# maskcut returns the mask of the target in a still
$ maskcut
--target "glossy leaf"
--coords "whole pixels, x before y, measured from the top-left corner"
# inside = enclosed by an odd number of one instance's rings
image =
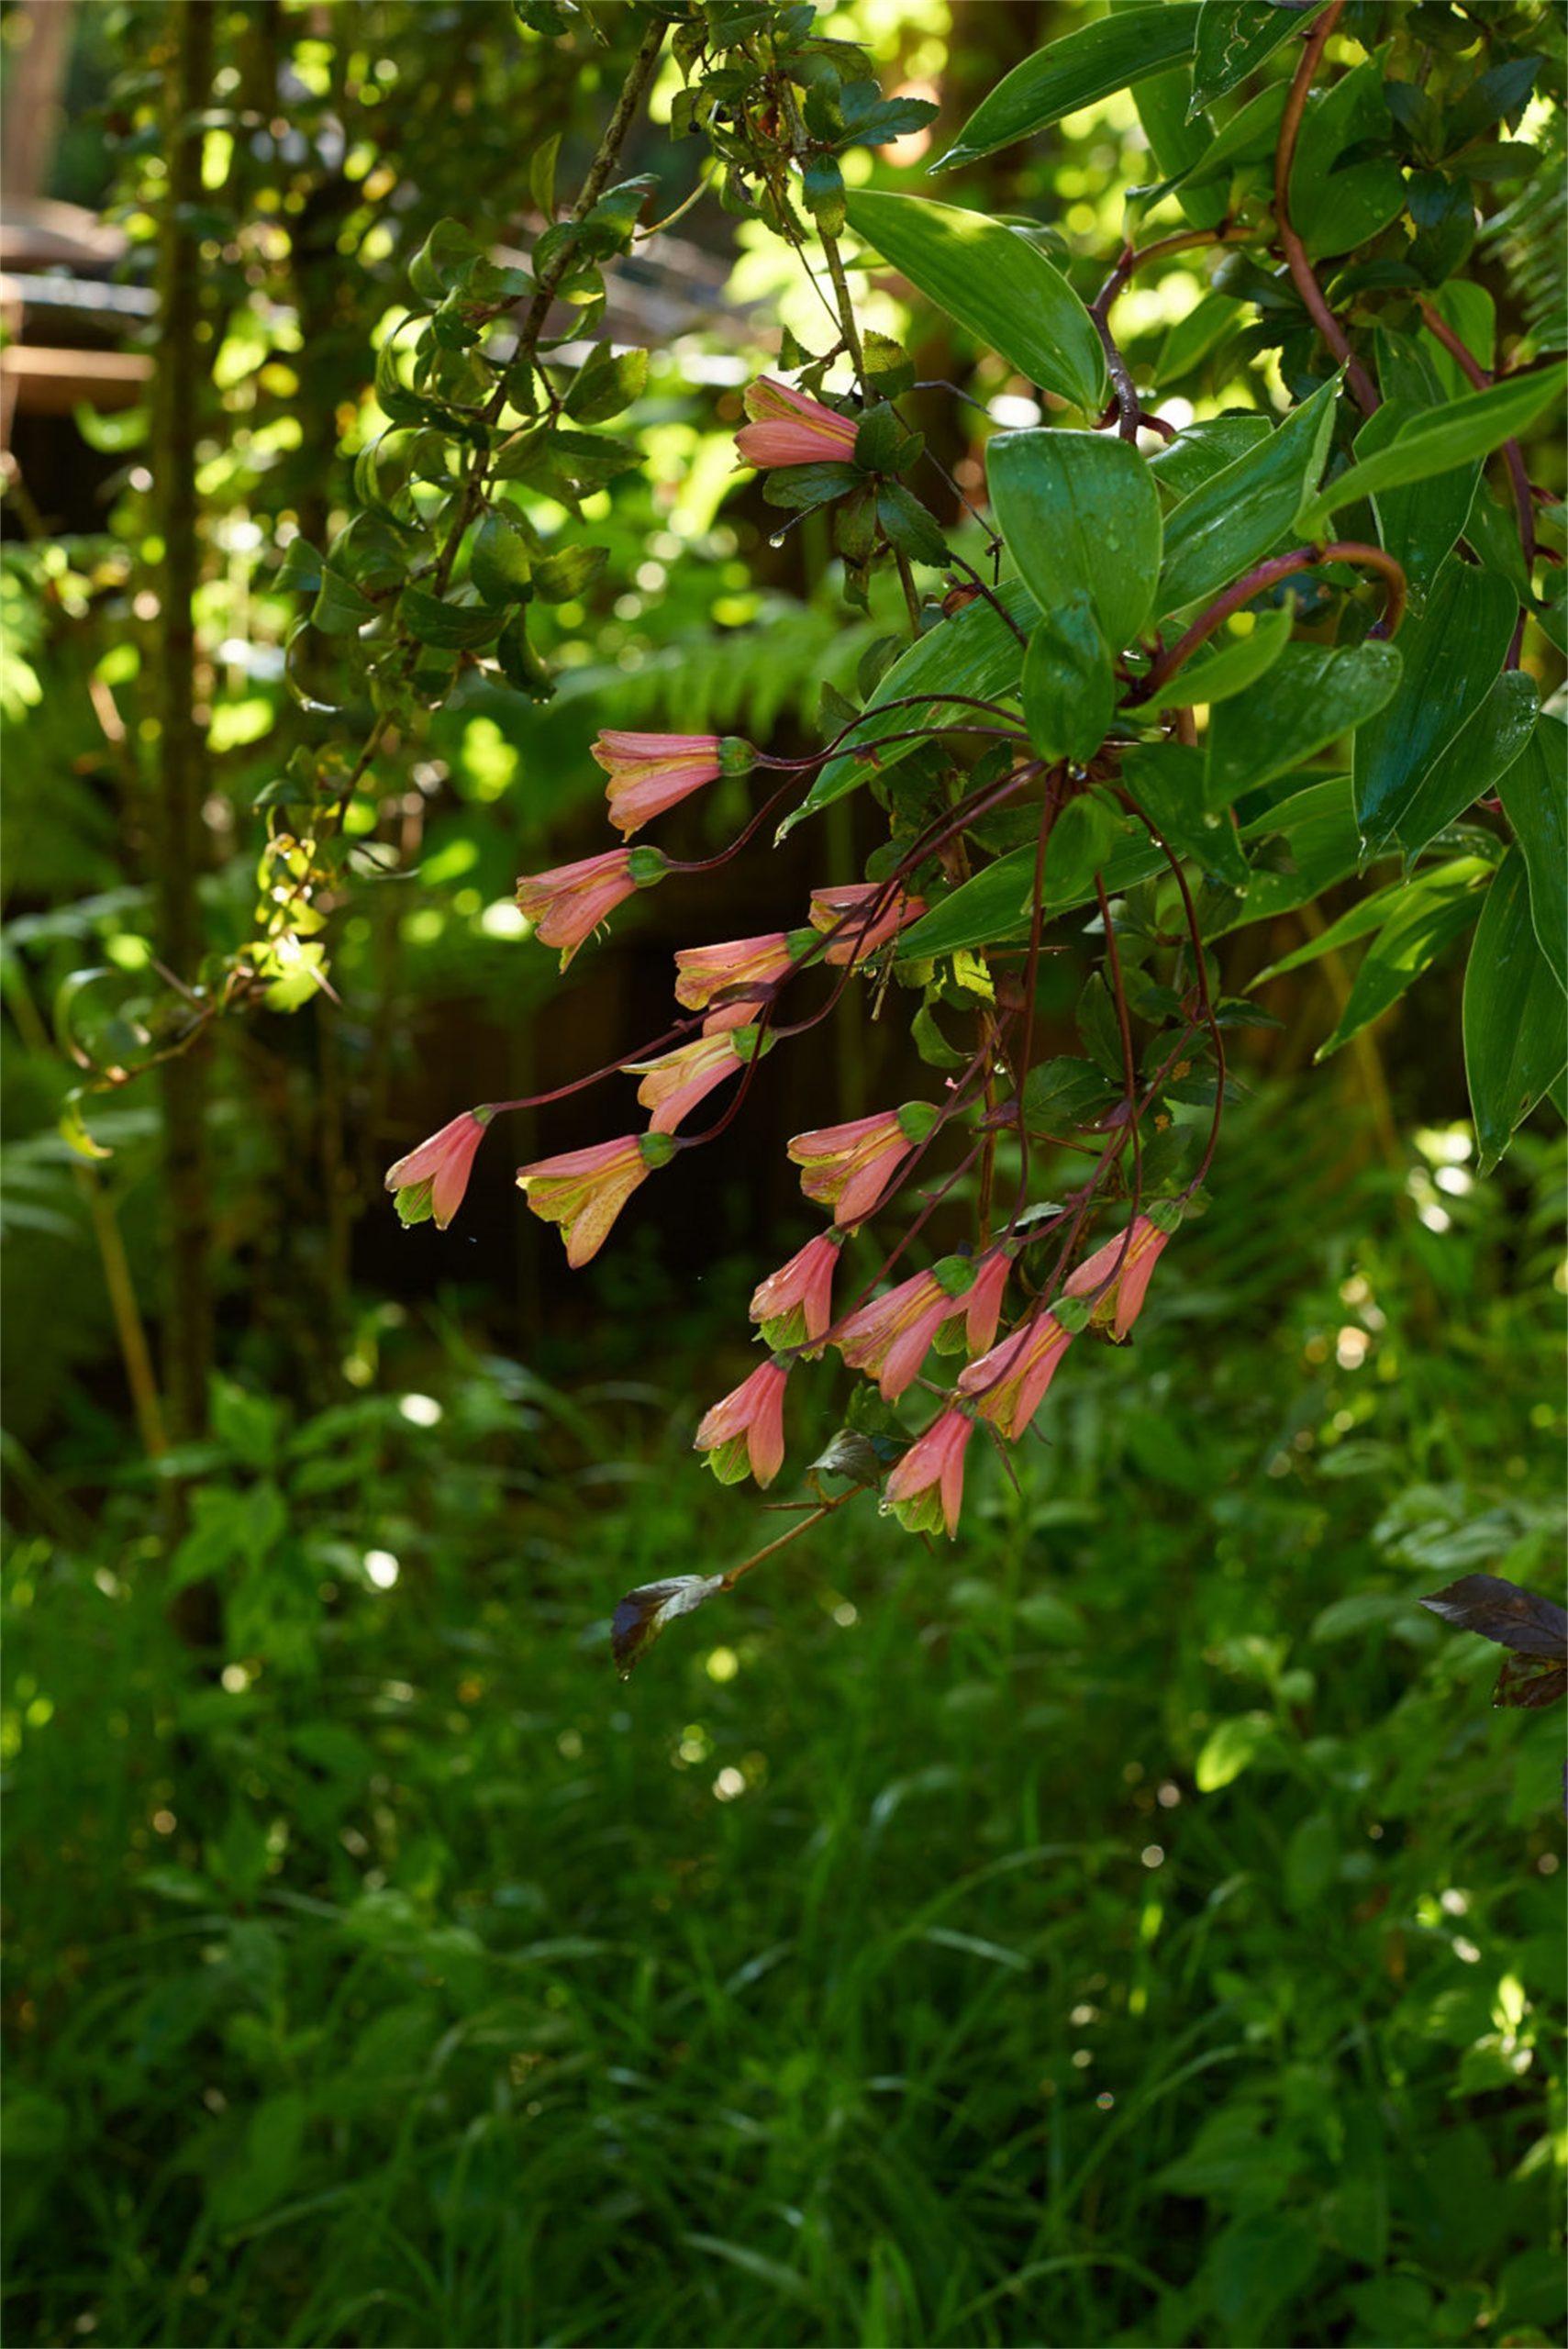
[[[1442,566],[1421,619],[1407,621],[1398,639],[1405,666],[1398,691],[1357,740],[1353,761],[1357,812],[1366,841],[1375,849],[1404,834],[1401,829],[1439,756],[1484,703],[1502,666],[1517,615],[1515,596],[1506,581],[1453,558]]]
[[[906,740],[891,744],[873,764],[853,755],[856,749],[873,746],[884,737],[944,723],[985,722],[982,714],[920,699],[927,695],[950,694],[989,698],[1017,690],[1027,634],[1040,616],[1038,607],[1022,582],[1008,582],[997,593],[997,606],[978,598],[922,637],[884,675],[849,746],[826,763],[803,804],[781,823],[777,837],[784,840],[795,825],[907,755],[914,745]],[[879,711],[879,704],[910,701],[914,706]]]
[[[1198,749],[1169,742],[1131,751],[1123,761],[1121,774],[1124,785],[1174,852],[1195,862],[1206,874],[1225,885],[1245,888],[1249,876],[1248,864],[1230,813],[1207,808],[1204,800],[1204,758]]]
[[[1021,685],[1024,719],[1034,747],[1043,760],[1084,762],[1097,750],[1111,724],[1117,687],[1110,655],[1086,592],[1080,589],[1049,606],[1032,633],[1023,664]]]
[[[1209,597],[1278,548],[1295,529],[1296,511],[1319,478],[1332,427],[1337,377],[1293,412],[1270,437],[1192,490],[1165,519],[1163,568],[1154,608],[1163,615]]]
[[[688,1575],[677,1576],[639,1586],[625,1595],[617,1605],[611,1629],[612,1655],[621,1676],[625,1679],[673,1620],[695,1610],[724,1587],[722,1576]]]
[[[1028,930],[1037,850],[1030,844],[1002,857],[950,895],[899,937],[900,958],[921,961],[989,944]],[[1125,891],[1166,868],[1163,854],[1141,832],[1129,836],[1113,850],[1103,870],[1108,895]],[[1052,888],[1048,854],[1045,901],[1048,915],[1056,916],[1092,900],[1093,881],[1060,896]]]
[[[1148,460],[1160,488],[1177,500],[1184,499],[1215,475],[1273,440],[1273,429],[1269,417],[1260,413],[1206,419],[1189,426]]]
[[[508,604],[520,599],[529,587],[532,565],[527,541],[499,512],[490,511],[479,526],[470,560],[469,574],[483,597],[490,604]]]
[[[957,143],[932,168],[941,170],[972,161],[1035,133],[1068,115],[1161,72],[1192,54],[1200,8],[1185,0],[1165,0],[1165,4],[1121,12],[1067,32],[1015,68],[993,89],[965,126]]]
[[[501,610],[448,602],[425,589],[411,586],[404,589],[398,602],[398,618],[405,629],[422,644],[439,651],[470,650],[493,640],[504,624],[505,615]]]
[[[1334,511],[1389,487],[1441,474],[1488,452],[1527,429],[1562,392],[1561,371],[1550,368],[1503,382],[1407,421],[1388,447],[1349,468],[1303,507],[1297,526],[1305,536],[1315,536]]]
[[[1542,718],[1519,759],[1502,775],[1498,787],[1506,816],[1517,838],[1527,869],[1532,924],[1537,941],[1562,985],[1568,989],[1568,732],[1555,719]]]
[[[1301,128],[1289,183],[1292,218],[1313,260],[1342,254],[1368,242],[1398,216],[1406,202],[1405,178],[1397,161],[1388,154],[1345,161],[1346,151],[1387,136],[1391,122],[1383,93],[1382,51],[1331,83],[1309,102]]]
[[[1080,298],[1036,244],[984,214],[913,196],[860,190],[848,198],[848,219],[857,233],[919,290],[1031,382],[1093,413],[1103,405],[1106,389],[1104,352],[1094,324]]]
[[[1510,848],[1488,891],[1466,972],[1463,1002],[1463,1031],[1465,1067],[1483,1174],[1498,1162],[1518,1124],[1561,1075],[1568,1060],[1568,998],[1534,936],[1526,862],[1518,847]]]
[[[1092,433],[1041,429],[998,435],[987,447],[987,476],[997,523],[1018,571],[1046,615],[1079,593],[1086,595],[1113,653],[1135,641],[1150,615],[1161,557],[1162,521],[1156,488],[1145,460],[1126,441]]]
[[[1385,918],[1359,967],[1334,1030],[1315,1055],[1321,1062],[1393,1006],[1439,954],[1475,922],[1479,909],[1477,885],[1491,870],[1481,859],[1462,859],[1401,885],[1393,894]]]
[[[1394,645],[1369,642],[1343,651],[1313,644],[1291,644],[1261,681],[1218,707],[1211,721],[1206,753],[1206,804],[1217,809],[1307,760],[1333,741],[1361,726],[1393,698],[1401,678],[1401,655]]]
[[[1428,769],[1424,779],[1394,827],[1395,836],[1411,858],[1458,818],[1469,807],[1496,790],[1501,779],[1524,751],[1536,729],[1540,690],[1528,672],[1508,671],[1498,676],[1484,702]]]
[[[1488,1573],[1468,1574],[1437,1593],[1420,1598],[1418,1602],[1456,1628],[1504,1646],[1516,1653],[1555,1662],[1568,1662],[1568,1614],[1558,1603]]]
[[[1279,608],[1258,615],[1250,635],[1210,640],[1218,649],[1207,649],[1188,662],[1157,694],[1158,707],[1165,708],[1214,705],[1230,698],[1255,683],[1278,661],[1290,640],[1295,620],[1294,600]]]
[[[1315,898],[1358,868],[1361,839],[1355,823],[1350,775],[1342,774],[1308,785],[1242,828],[1242,841],[1257,850],[1244,903],[1232,917],[1215,926],[1210,935],[1221,935],[1261,919],[1272,919]]]
[[[1373,496],[1381,543],[1406,573],[1412,616],[1419,617],[1433,581],[1465,528],[1480,478],[1482,460],[1478,459],[1418,483],[1389,485]],[[1366,422],[1354,443],[1358,461],[1369,459],[1387,448],[1407,423],[1428,408],[1392,396]]]
[[[1315,12],[1283,8],[1271,0],[1203,0],[1195,36],[1193,72],[1193,107],[1195,111],[1233,90]]]

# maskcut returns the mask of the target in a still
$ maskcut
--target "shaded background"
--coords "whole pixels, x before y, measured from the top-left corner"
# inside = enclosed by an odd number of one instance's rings
[[[696,1163],[649,1186],[583,1276],[519,1208],[517,1163],[622,1130],[628,1082],[496,1130],[450,1233],[402,1230],[380,1186],[384,1164],[469,1101],[550,1087],[651,1035],[664,1019],[675,947],[793,923],[811,885],[858,873],[875,811],[849,802],[715,885],[682,881],[639,898],[564,979],[518,931],[510,889],[522,872],[604,845],[601,777],[585,754],[604,724],[736,729],[787,754],[807,746],[824,679],[846,687],[885,617],[862,620],[823,577],[825,547],[731,473],[740,388],[776,348],[778,322],[815,331],[787,257],[709,204],[613,273],[606,333],[656,348],[637,422],[650,451],[603,501],[593,535],[612,550],[594,599],[559,609],[560,692],[535,708],[477,676],[381,767],[366,834],[395,847],[399,870],[361,880],[338,919],[339,998],[222,1025],[208,1052],[217,1375],[209,1428],[150,1462],[132,1397],[139,1332],[156,1353],[160,1105],[149,1085],[91,1105],[110,1160],[73,1159],[55,1119],[70,1070],[50,1008],[73,972],[103,971],[74,1000],[96,1047],[133,1039],[150,974],[151,755],[146,696],[159,643],[146,453],[162,6],[10,6],[3,266],[13,453],[3,512],[9,2325],[16,2338],[116,2341],[1535,2341],[1560,2331],[1550,2132],[1560,1976],[1551,1720],[1491,1715],[1480,1643],[1452,1639],[1413,1598],[1477,1565],[1549,1588],[1560,1567],[1561,1142],[1528,1131],[1485,1186],[1471,1173],[1451,957],[1353,1051],[1307,1072],[1350,983],[1336,956],[1269,987],[1210,1213],[1167,1256],[1134,1348],[1096,1353],[1054,1398],[1016,1490],[984,1463],[951,1554],[851,1511],[617,1687],[605,1626],[623,1588],[710,1568],[774,1531],[748,1491],[718,1491],[688,1451],[699,1409],[747,1366],[745,1300],[809,1229],[783,1144],[930,1082],[891,1017],[778,1053],[740,1121]],[[200,607],[205,734],[203,918],[217,948],[246,935],[261,819],[251,811],[312,718],[283,685],[293,601],[272,586],[289,536],[325,540],[371,427],[369,353],[432,222],[482,206],[499,250],[531,226],[523,126],[568,124],[561,181],[573,184],[618,74],[527,39],[508,9],[373,4],[214,8],[213,122],[203,152]],[[840,12],[889,90],[940,96],[949,128],[1069,7],[873,1]],[[1013,150],[956,183],[959,196],[1064,223],[1088,284],[1145,174],[1134,115],[1114,101],[1043,151]],[[926,312],[914,321],[920,374],[1018,402],[1015,385]],[[660,842],[710,854],[737,829],[749,786],[728,785],[675,813]],[[1176,267],[1129,306],[1129,350],[1151,353],[1200,282]],[[945,393],[920,395],[919,421],[961,484],[978,483],[978,440]],[[1300,916],[1226,943],[1230,990],[1301,941]],[[644,128],[662,216],[691,192],[696,150]],[[1052,964],[1061,1049],[1085,965]],[[836,1419],[825,1376],[799,1408],[802,1442]],[[1224,388],[1223,353],[1181,384],[1192,406]],[[906,324],[893,294],[868,292],[868,316]]]

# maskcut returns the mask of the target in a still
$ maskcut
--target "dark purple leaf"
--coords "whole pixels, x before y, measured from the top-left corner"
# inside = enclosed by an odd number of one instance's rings
[[[1568,1613],[1552,1601],[1496,1576],[1479,1573],[1463,1576],[1438,1593],[1420,1598],[1419,1603],[1450,1623],[1526,1655],[1550,1659],[1568,1666]]]
[[[1529,1655],[1511,1654],[1506,1659],[1494,1690],[1494,1706],[1540,1710],[1568,1695],[1568,1664],[1550,1659]]]
[[[722,1576],[684,1575],[641,1586],[626,1594],[617,1606],[612,1624],[611,1641],[613,1658],[623,1678],[628,1676],[637,1663],[673,1619],[696,1609],[725,1586]]]

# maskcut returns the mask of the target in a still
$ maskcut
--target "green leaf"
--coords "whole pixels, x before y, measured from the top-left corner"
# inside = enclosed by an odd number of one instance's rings
[[[1283,8],[1271,0],[1202,0],[1194,46],[1193,82],[1193,112],[1233,90],[1314,12]]]
[[[1244,414],[1207,419],[1188,427],[1150,458],[1149,465],[1161,489],[1175,500],[1184,499],[1220,472],[1273,440],[1274,430],[1269,417],[1261,414]]]
[[[1460,859],[1395,888],[1383,924],[1362,963],[1334,1030],[1314,1056],[1321,1062],[1393,1006],[1443,949],[1475,922],[1481,900],[1476,885],[1489,876],[1490,865],[1480,858]]]
[[[834,156],[818,152],[807,155],[802,166],[801,196],[806,209],[812,215],[821,233],[835,237],[842,231],[846,217],[845,185],[841,168]]]
[[[1077,295],[1034,243],[984,214],[911,196],[857,190],[848,198],[847,216],[854,230],[919,290],[1034,384],[1093,413],[1105,404],[1106,383],[1103,349],[1090,315]]]
[[[1528,873],[1532,923],[1537,941],[1562,985],[1568,989],[1568,734],[1555,719],[1542,718],[1523,754],[1504,774],[1498,787],[1507,820],[1516,834]]]
[[[1247,984],[1250,992],[1361,939],[1381,927],[1407,888],[1406,882],[1395,882],[1360,899],[1333,923],[1290,952],[1266,967]]]
[[[1203,482],[1165,518],[1164,562],[1154,609],[1162,614],[1179,610],[1215,594],[1277,549],[1293,528],[1298,507],[1319,476],[1331,434],[1337,376],[1290,415],[1270,438]]]
[[[548,222],[552,219],[555,206],[555,184],[557,161],[562,133],[556,131],[546,138],[535,150],[529,161],[528,171],[529,192],[537,207]]]
[[[554,604],[580,599],[602,571],[607,559],[608,550],[603,546],[576,545],[552,552],[537,561],[533,568],[533,584],[543,600]]]
[[[480,257],[481,250],[469,230],[458,220],[450,217],[438,220],[407,266],[410,286],[424,300],[434,305],[441,301],[467,263]]]
[[[1393,484],[1375,494],[1372,499],[1383,547],[1399,562],[1407,576],[1412,616],[1421,614],[1431,584],[1466,526],[1480,477],[1481,459],[1416,484]],[[1370,458],[1386,448],[1417,414],[1427,412],[1430,403],[1412,404],[1402,398],[1389,397],[1367,421],[1357,437],[1354,449],[1358,461]]]
[[[1355,822],[1350,775],[1339,774],[1307,785],[1242,828],[1241,840],[1249,846],[1262,843],[1241,908],[1215,926],[1210,935],[1220,936],[1261,919],[1272,919],[1313,899],[1356,870],[1360,857],[1360,836]],[[1281,852],[1289,862],[1282,867],[1263,861]]]
[[[1134,97],[1139,117],[1163,179],[1177,182],[1202,157],[1214,134],[1212,122],[1194,106],[1192,72],[1184,64],[1140,83]],[[1190,193],[1179,184],[1175,191],[1184,211],[1194,227],[1213,227],[1224,217],[1227,206],[1226,191],[1217,188]],[[1113,14],[1125,0],[1113,0]]]
[[[1309,102],[1301,128],[1290,180],[1291,217],[1313,260],[1341,254],[1370,241],[1403,210],[1406,194],[1404,175],[1397,162],[1388,155],[1340,163],[1345,150],[1388,135],[1390,119],[1384,94],[1381,55],[1370,57]]]
[[[1526,862],[1518,846],[1509,850],[1488,891],[1466,972],[1463,1000],[1463,1032],[1466,1072],[1483,1174],[1498,1162],[1518,1125],[1558,1078],[1568,1062],[1568,1000],[1537,941],[1532,922]]]
[[[297,536],[290,541],[282,562],[270,584],[276,592],[301,592],[315,595],[322,584],[324,569],[323,559],[318,550],[302,536]]]
[[[648,378],[649,354],[644,349],[629,349],[615,354],[606,342],[596,345],[571,384],[563,401],[564,412],[581,423],[600,422],[618,414],[641,395]]]
[[[324,635],[352,635],[377,615],[378,607],[358,590],[351,581],[324,565],[320,586],[309,616],[311,624]]]
[[[1353,464],[1303,507],[1296,525],[1307,537],[1316,537],[1334,511],[1389,487],[1441,474],[1486,453],[1526,430],[1561,393],[1561,370],[1550,368],[1497,384],[1406,422],[1390,445],[1367,460]]]
[[[1354,763],[1356,806],[1364,838],[1373,849],[1396,838],[1436,760],[1485,700],[1502,666],[1517,615],[1516,597],[1506,581],[1451,557],[1437,577],[1422,618],[1406,623],[1399,639],[1404,665],[1398,693],[1356,742]]]
[[[914,562],[931,567],[940,566],[950,560],[948,546],[934,518],[905,486],[895,482],[884,482],[876,492],[876,518],[887,543]]]
[[[1207,808],[1204,800],[1204,757],[1197,749],[1172,743],[1135,750],[1124,759],[1120,774],[1124,785],[1175,852],[1193,859],[1207,874],[1223,885],[1245,888],[1250,872],[1230,813]]]
[[[1047,848],[1044,897],[1049,907],[1070,902],[1084,902],[1095,896],[1095,876],[1106,871],[1121,838],[1128,833],[1130,820],[1106,795],[1091,790],[1072,799],[1057,817]]]
[[[1151,77],[1192,54],[1200,9],[1185,0],[1165,0],[1165,5],[1133,9],[1083,26],[1052,41],[1010,72],[987,96],[965,126],[957,144],[932,168],[939,171],[974,160],[1032,134],[1100,99]]]
[[[522,599],[529,589],[532,563],[526,540],[498,511],[490,510],[480,525],[470,559],[469,576],[487,604],[510,604]]]
[[[1161,708],[1214,705],[1232,697],[1262,677],[1281,656],[1290,640],[1295,620],[1294,598],[1277,609],[1257,615],[1250,635],[1218,639],[1218,646],[1188,662],[1167,685],[1160,688],[1156,698]]]
[[[448,602],[420,587],[407,586],[398,599],[398,618],[404,629],[421,643],[441,651],[473,649],[493,640],[504,625],[504,612],[477,606]]]
[[[998,435],[987,448],[987,474],[997,523],[1018,570],[1042,610],[1048,614],[1080,592],[1086,596],[1113,653],[1134,642],[1149,616],[1161,556],[1162,522],[1157,492],[1146,461],[1124,440],[1087,432],[1040,429]]]
[[[1259,1712],[1224,1720],[1210,1732],[1195,1761],[1195,1782],[1198,1792],[1207,1794],[1221,1790],[1242,1774],[1265,1748],[1274,1743],[1276,1733],[1270,1719]]]
[[[849,746],[826,763],[803,804],[782,822],[777,836],[781,841],[797,824],[909,754],[914,742],[892,743],[874,766],[852,754],[857,748],[873,745],[887,735],[973,719],[984,723],[983,714],[920,699],[938,693],[991,698],[1015,690],[1021,672],[1025,637],[1039,617],[1038,607],[1021,582],[1008,582],[996,592],[996,606],[983,598],[972,602],[925,635],[885,672]],[[879,706],[895,701],[915,706],[884,710]]]
[[[989,944],[1025,930],[1029,923],[1037,849],[1032,844],[1006,854],[953,892],[900,936],[900,959],[925,960]],[[1118,843],[1102,872],[1108,896],[1121,893],[1167,869],[1162,852],[1140,831]],[[1053,885],[1048,853],[1045,895],[1047,916],[1061,914],[1092,900],[1092,878],[1060,895]]]
[[[1237,797],[1309,759],[1329,743],[1363,724],[1393,697],[1401,680],[1401,657],[1395,646],[1370,641],[1344,651],[1311,644],[1291,644],[1260,682],[1219,706],[1211,721],[1206,754],[1205,800],[1211,808],[1228,807]]]
[[[1395,835],[1410,859],[1478,800],[1490,794],[1528,745],[1536,729],[1540,690],[1528,672],[1508,671],[1498,676],[1486,698],[1432,763],[1394,826]]]
[[[1025,720],[1034,748],[1046,761],[1086,762],[1106,738],[1115,708],[1116,685],[1111,658],[1086,592],[1079,588],[1053,603],[1032,631],[1022,671],[1022,703]]]

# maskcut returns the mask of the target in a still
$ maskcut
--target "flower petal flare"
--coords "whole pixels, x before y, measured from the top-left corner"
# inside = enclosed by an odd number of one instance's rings
[[[1065,1285],[1066,1296],[1095,1298],[1089,1326],[1108,1331],[1116,1342],[1121,1343],[1142,1308],[1155,1264],[1173,1234],[1140,1214],[1127,1231],[1111,1240],[1076,1267]]]
[[[651,1170],[668,1163],[677,1145],[666,1135],[650,1133],[621,1138],[542,1161],[518,1170],[516,1180],[537,1216],[562,1226],[569,1264],[575,1269],[589,1261],[603,1244],[624,1205]]]
[[[940,1113],[929,1103],[906,1103],[898,1108],[796,1136],[787,1145],[787,1156],[803,1169],[801,1186],[806,1197],[834,1208],[834,1220],[843,1230],[864,1219],[879,1203],[897,1170],[934,1130]]]
[[[626,1072],[642,1076],[638,1095],[639,1103],[651,1111],[650,1131],[673,1134],[684,1118],[721,1084],[760,1053],[758,1030],[754,1028],[728,1028],[693,1040],[647,1062],[623,1063]],[[762,1051],[766,1052],[772,1039],[762,1038]]]
[[[1048,1312],[1041,1312],[969,1364],[957,1380],[958,1392],[972,1400],[975,1411],[1012,1442],[1025,1434],[1049,1387],[1073,1333]]]
[[[833,1341],[848,1367],[877,1378],[883,1400],[895,1402],[914,1381],[940,1325],[962,1309],[962,1301],[954,1297],[933,1271],[917,1273],[846,1318]]]
[[[859,424],[810,395],[764,375],[748,387],[742,397],[749,423],[736,433],[737,452],[743,462],[759,469],[853,460]]]
[[[892,1510],[907,1531],[933,1531],[944,1527],[949,1538],[955,1538],[962,1502],[965,1453],[975,1425],[968,1410],[951,1404],[897,1462],[888,1477],[882,1506],[884,1513]]]
[[[494,1112],[488,1105],[464,1111],[388,1169],[384,1186],[395,1195],[398,1215],[405,1225],[433,1219],[439,1230],[447,1229],[464,1197],[475,1154]]]
[[[761,1488],[768,1486],[776,1476],[784,1458],[783,1412],[788,1366],[772,1358],[758,1368],[743,1384],[710,1408],[700,1422],[693,1447],[708,1454],[706,1464],[722,1484],[737,1483],[750,1472]]]
[[[817,1352],[831,1322],[831,1290],[843,1236],[835,1230],[817,1236],[756,1288],[750,1305],[750,1318],[761,1325],[764,1341],[776,1349],[808,1346]]]

